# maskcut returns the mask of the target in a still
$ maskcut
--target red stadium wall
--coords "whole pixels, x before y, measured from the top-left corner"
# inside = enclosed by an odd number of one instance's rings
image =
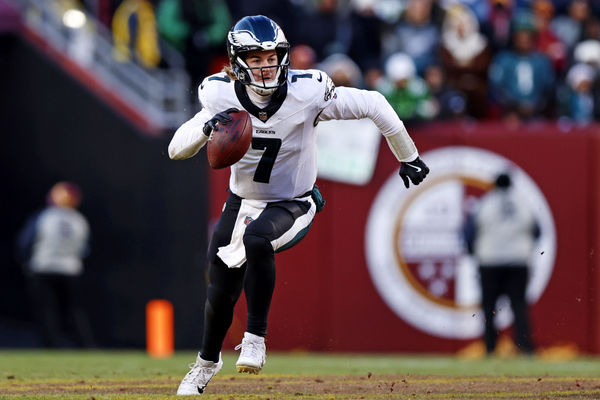
[[[277,282],[269,322],[269,348],[273,350],[440,352],[456,352],[474,339],[448,339],[425,333],[397,316],[384,302],[374,285],[368,270],[365,252],[365,228],[370,208],[381,186],[399,166],[383,141],[372,181],[363,187],[322,180],[317,182],[327,201],[324,211],[318,215],[308,236],[296,247],[277,256]],[[482,123],[474,125],[442,123],[410,129],[421,153],[449,146],[467,146],[491,151],[513,161],[533,179],[544,195],[551,209],[556,230],[556,257],[551,277],[542,295],[531,307],[534,340],[541,347],[575,343],[582,352],[600,353],[600,312],[597,301],[600,276],[596,267],[599,239],[600,215],[598,208],[600,197],[599,181],[600,127],[596,126],[562,132],[556,124],[544,124],[510,129],[500,123]],[[225,199],[229,170],[211,172],[211,216],[214,223]],[[239,343],[243,334],[245,322],[245,304],[242,298],[236,310],[235,320],[225,345],[231,347]]]

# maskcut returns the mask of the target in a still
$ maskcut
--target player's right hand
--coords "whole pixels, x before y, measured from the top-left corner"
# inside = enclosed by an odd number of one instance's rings
[[[218,129],[217,123],[226,124],[232,120],[228,113],[236,112],[240,111],[236,108],[230,108],[226,110],[216,114],[209,120],[204,124],[203,131],[204,135],[210,137],[211,132],[219,130]]]
[[[427,175],[430,171],[426,164],[418,157],[414,160],[409,162],[402,162],[399,172],[399,174],[403,181],[406,188],[409,188],[409,178],[413,185],[417,185],[424,180]]]

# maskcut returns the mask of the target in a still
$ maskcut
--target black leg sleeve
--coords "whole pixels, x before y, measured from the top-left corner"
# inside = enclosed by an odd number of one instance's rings
[[[82,296],[81,290],[82,286],[80,281],[80,277],[76,277],[64,276],[64,293],[67,299],[66,311],[73,328],[75,342],[79,347],[86,348],[94,348],[96,345],[93,333],[88,316],[82,304],[83,294]]]
[[[207,292],[207,297],[205,305],[205,309],[204,332],[201,351],[201,357],[206,360],[218,361],[223,342],[233,319],[233,315],[234,307],[241,293],[245,270],[245,266],[238,268],[229,268],[220,261],[213,263],[209,263],[209,277],[210,281]]]
[[[267,207],[256,220],[249,224],[244,235],[244,243],[247,260],[247,269],[244,286],[248,309],[247,331],[259,336],[265,336],[267,332],[267,320],[276,280],[276,271],[273,247],[271,241],[281,236],[292,227],[296,218],[306,211],[295,202],[278,202]]]
[[[482,307],[484,315],[484,338],[487,354],[493,353],[495,349],[498,333],[495,324],[496,303],[500,294],[499,291],[497,268],[491,267],[481,267],[479,268],[481,283]]]
[[[58,348],[62,346],[62,342],[63,333],[61,324],[62,318],[54,275],[35,274],[30,277],[29,284],[29,290],[35,319],[42,343],[44,347],[54,348]]]
[[[208,252],[208,277],[209,281],[204,316],[204,330],[201,351],[201,357],[206,360],[218,361],[223,342],[233,319],[234,307],[241,294],[246,267],[236,268],[228,268],[217,255],[218,248],[229,243],[240,206],[241,199],[233,194],[227,199],[225,208],[215,228]]]
[[[248,310],[247,331],[259,336],[266,336],[268,314],[275,285],[276,277],[276,272],[273,249],[269,241],[263,237],[252,234],[246,234],[244,237],[244,244],[246,249],[247,259],[247,271],[244,286]]]
[[[528,308],[525,295],[528,278],[528,270],[526,266],[521,267],[512,267],[507,290],[514,316],[515,342],[518,348],[525,353],[529,353],[533,352],[534,348],[531,338],[530,327],[528,312]]]

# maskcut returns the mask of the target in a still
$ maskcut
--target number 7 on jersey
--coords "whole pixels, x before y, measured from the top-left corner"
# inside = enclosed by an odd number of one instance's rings
[[[279,151],[281,147],[282,140],[278,138],[252,138],[251,147],[256,150],[265,150],[257,166],[253,179],[256,182],[265,183],[269,183],[272,170]]]

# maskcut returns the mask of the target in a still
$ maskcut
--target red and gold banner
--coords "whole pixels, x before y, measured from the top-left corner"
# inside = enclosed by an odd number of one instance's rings
[[[359,186],[319,179],[318,184],[327,202],[325,209],[318,214],[308,236],[296,247],[277,256],[277,284],[270,314],[268,341],[271,350],[388,351],[415,352],[454,352],[480,338],[483,324],[480,312],[476,267],[462,247],[460,229],[465,213],[489,187],[497,173],[510,169],[520,195],[535,208],[542,230],[542,236],[532,260],[532,272],[527,294],[530,305],[534,341],[541,347],[570,344],[588,353],[600,353],[600,312],[597,301],[600,276],[596,268],[600,202],[599,187],[600,126],[567,129],[563,126],[548,123],[510,127],[498,122],[472,124],[448,123],[425,125],[410,130],[424,160],[431,167],[432,173],[423,184],[406,191],[397,175],[398,163],[386,146],[382,145],[373,177],[367,185]],[[217,219],[227,194],[228,171],[211,171],[211,218]],[[225,347],[240,343],[245,325],[245,305],[243,298],[236,310],[235,319]],[[499,329],[511,329],[512,315],[501,302],[498,319]]]

